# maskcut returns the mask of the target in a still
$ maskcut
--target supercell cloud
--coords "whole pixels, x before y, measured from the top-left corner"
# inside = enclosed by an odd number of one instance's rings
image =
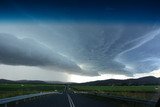
[[[97,25],[92,23],[90,24],[59,24],[59,25],[52,23],[40,23],[42,24],[31,25],[33,24],[20,25],[22,24],[16,25],[15,23],[16,28],[12,28],[7,26],[3,26],[3,30],[0,35],[0,64],[15,65],[34,66],[38,67],[59,72],[64,72],[73,74],[84,75],[97,76],[101,74],[120,74],[124,75],[131,76],[137,73],[144,73],[159,69],[160,61],[160,53],[159,48],[160,42],[160,33],[159,26],[147,25],[136,25],[132,24],[132,25],[121,24],[117,25],[113,24],[107,25],[109,24]],[[12,29],[9,35],[6,31],[10,29]]]
[[[35,41],[35,40],[29,38],[25,38],[21,39],[16,37],[12,35],[0,33],[0,62],[1,64],[16,65],[35,66],[36,66],[53,69],[63,71],[69,72],[73,72],[78,71],[77,73],[81,73],[81,71],[79,67],[73,62],[66,58],[56,53],[55,53],[47,47],[40,43]]]
[[[13,65],[14,67],[23,66],[32,68],[37,67],[42,70],[47,72],[47,70],[59,73],[68,74],[74,74],[92,76],[97,76],[105,74],[113,74],[129,76],[133,76],[139,73],[149,73],[160,68],[160,52],[159,48],[160,44],[160,25],[159,27],[160,7],[158,1],[134,0],[124,0],[120,1],[114,0],[89,0],[85,1],[81,0],[37,0],[2,0],[0,4],[0,64],[5,65]]]

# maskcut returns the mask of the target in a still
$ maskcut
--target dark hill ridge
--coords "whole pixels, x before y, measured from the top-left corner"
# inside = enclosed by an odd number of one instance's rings
[[[123,80],[111,79],[107,80],[95,81],[91,82],[81,83],[83,85],[100,85],[98,86],[102,85],[100,86],[113,85],[160,85],[160,78],[158,78],[151,76],[147,76],[149,77],[144,77],[136,79],[129,79]]]
[[[0,79],[0,83],[14,83],[14,81],[4,79]]]
[[[34,83],[41,84],[45,84],[47,82],[36,80],[19,80],[15,81],[3,79],[0,79],[0,83]]]
[[[112,79],[97,81],[83,83],[79,83],[79,84],[83,85],[98,85],[96,86],[100,85],[98,86],[102,85],[100,86],[115,85],[160,85],[160,78],[158,78],[151,76],[147,76],[149,77],[144,77],[136,79],[128,79],[124,80]],[[45,84],[78,84],[78,83],[68,83],[56,81],[47,81],[31,80],[21,80],[15,81],[3,79],[0,79],[0,83],[30,83]]]
[[[4,84],[5,83],[6,84],[7,83],[11,84],[9,83],[13,84],[11,83],[15,84],[13,83],[26,84],[70,84],[68,83],[67,83],[59,81],[48,81],[34,80],[10,80],[4,79],[0,79],[0,84]]]
[[[19,80],[15,82],[22,83],[28,83],[33,84],[31,83],[35,84],[33,83],[37,84],[35,83],[40,84],[46,84],[46,82],[37,80]]]

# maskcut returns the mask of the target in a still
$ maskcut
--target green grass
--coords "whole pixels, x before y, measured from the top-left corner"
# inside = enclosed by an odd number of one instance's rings
[[[21,95],[30,94],[42,92],[46,92],[55,91],[62,92],[64,89],[64,85],[60,85],[44,84],[0,84],[0,98],[12,97],[14,96]]]
[[[160,91],[160,86],[72,86],[73,89],[77,91],[89,91],[104,92],[155,92]]]
[[[84,91],[82,92],[93,92],[98,94],[98,93],[110,95],[119,96],[128,97],[136,99],[147,100],[154,100],[156,101],[160,95],[160,86],[155,86],[149,85],[151,86],[73,86],[70,88],[74,91],[80,92]]]

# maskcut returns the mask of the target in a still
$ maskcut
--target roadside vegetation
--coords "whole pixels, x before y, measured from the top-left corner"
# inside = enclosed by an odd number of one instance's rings
[[[60,85],[46,84],[0,84],[0,99],[3,98],[11,97],[21,95],[30,94],[44,92],[52,92],[50,91],[54,92],[52,91],[58,92],[62,92],[64,89],[64,85]]]
[[[77,92],[77,93],[80,92],[95,93],[93,94],[107,95],[105,96],[109,95],[116,96],[127,97],[136,99],[145,100],[151,100],[156,101],[160,95],[160,86],[158,85],[148,85],[142,86],[144,85],[140,86],[83,86],[78,85],[76,86],[71,86],[72,91]]]

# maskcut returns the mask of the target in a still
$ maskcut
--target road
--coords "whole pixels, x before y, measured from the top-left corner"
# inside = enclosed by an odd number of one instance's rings
[[[67,87],[66,87],[63,93],[56,94],[52,94],[44,96],[38,97],[34,99],[19,102],[19,103],[11,105],[8,105],[8,107],[147,107],[145,106],[126,103],[121,103],[117,101],[114,101],[110,99],[99,97],[91,95],[83,94],[73,93],[69,92]]]
[[[31,101],[27,101],[22,103],[16,104],[15,107],[115,107],[115,106],[100,100],[99,100],[85,96],[86,95],[74,94],[63,93],[61,94],[57,94],[49,95],[38,98]]]
[[[37,98],[24,101],[21,101],[15,104],[16,103],[9,105],[7,106],[9,107],[116,107],[112,104],[111,104],[108,102],[101,100],[97,100],[97,99],[87,95],[72,93],[68,91],[68,86],[66,86],[63,93],[56,94],[52,94],[39,97],[37,97]]]
[[[19,102],[19,103],[12,105],[8,105],[8,107],[150,107],[152,106],[148,106],[136,105],[131,103],[127,103],[115,101],[113,101],[110,99],[92,96],[92,95],[79,94],[67,93],[63,93],[59,94],[55,94],[43,96],[33,99]]]

